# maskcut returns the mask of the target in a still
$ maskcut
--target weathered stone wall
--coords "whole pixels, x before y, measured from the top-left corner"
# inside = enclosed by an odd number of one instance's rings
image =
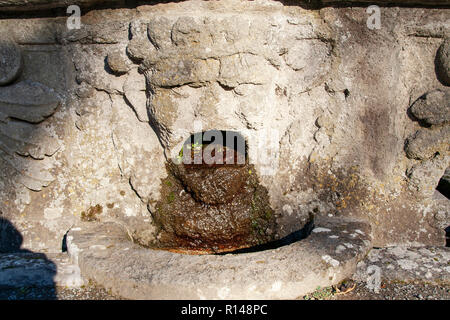
[[[86,8],[92,7],[97,5],[114,6],[133,5],[163,2],[168,2],[170,1],[159,0],[75,0],[71,1],[65,0],[0,0],[0,11],[28,11],[45,10],[57,8],[63,8],[69,5],[77,5]],[[394,1],[382,0],[277,0],[283,3],[304,6],[313,6],[317,7],[329,5],[346,5],[355,3],[356,5],[360,5],[366,3],[370,5],[376,4],[393,5],[411,5],[434,6],[444,6],[450,4],[450,0],[398,0]],[[184,0],[171,1],[174,2],[180,2]]]
[[[449,224],[448,199],[434,199],[434,190],[449,164],[448,131],[448,45],[442,43],[449,34],[450,9],[382,7],[381,30],[369,30],[365,7],[327,7],[311,10],[274,1],[187,1],[122,9],[93,10],[83,16],[81,30],[67,30],[66,17],[9,19],[0,20],[0,54],[9,62],[8,77],[0,75],[0,198],[0,211],[24,236],[24,246],[34,249],[59,251],[64,233],[80,218],[120,221],[132,233],[137,232],[152,236],[151,213],[160,196],[161,181],[166,175],[165,160],[179,151],[180,145],[190,134],[198,131],[193,126],[195,119],[202,122],[202,129],[235,130],[246,136],[251,158],[262,183],[267,189],[280,227],[277,231],[280,237],[302,227],[311,215],[345,215],[368,220],[372,225],[375,245],[410,244],[444,244],[444,228]],[[268,163],[260,163],[259,143],[268,134],[276,157]]]

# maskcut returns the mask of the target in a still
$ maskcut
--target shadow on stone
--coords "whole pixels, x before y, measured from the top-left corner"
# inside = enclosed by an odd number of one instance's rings
[[[40,299],[53,300],[57,299],[54,278],[56,271],[56,265],[44,254],[34,252],[20,248],[24,239],[11,222],[4,218],[0,217],[0,300],[6,299],[11,300],[19,300]],[[35,297],[37,291],[29,289],[45,289],[45,295]]]
[[[436,186],[436,190],[446,197],[448,199],[450,199],[450,181],[448,173],[450,171],[447,169],[445,174],[440,180],[437,187]]]
[[[449,225],[446,229],[445,227],[446,237],[446,247],[450,247],[450,227]]]
[[[217,253],[216,255],[234,254],[249,253],[262,251],[276,249],[293,243],[304,239],[309,236],[311,232],[314,227],[314,222],[315,221],[311,220],[301,229],[291,233],[288,235],[280,239],[267,243],[260,245],[255,246],[248,248],[239,249],[231,252]]]

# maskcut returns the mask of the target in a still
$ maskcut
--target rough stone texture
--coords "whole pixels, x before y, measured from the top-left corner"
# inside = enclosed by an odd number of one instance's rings
[[[161,191],[161,199],[156,205],[156,210],[151,214],[158,229],[157,241],[141,241],[140,235],[137,240],[140,244],[153,248],[165,248],[177,251],[182,250],[201,252],[216,252],[233,251],[239,248],[249,247],[269,242],[276,239],[275,232],[277,228],[274,213],[270,206],[267,190],[260,185],[253,166],[246,164],[242,166],[223,166],[219,165],[212,167],[203,164],[201,168],[186,167],[183,163],[169,163],[168,168],[168,178],[163,181],[163,187]],[[201,176],[204,181],[199,181]]]
[[[450,284],[450,248],[442,247],[424,247],[420,248],[394,247],[388,248],[372,249],[364,260],[358,263],[357,270],[353,278],[357,280],[365,282],[370,274],[373,275],[373,270],[368,272],[369,266],[375,266],[379,268],[381,279],[385,281],[418,282],[424,282],[445,285]]]
[[[439,182],[439,178],[443,176],[446,169],[450,163],[441,156],[437,156],[433,158],[423,161],[415,165],[406,172],[410,180],[409,188],[416,190],[429,197],[432,197]]]
[[[407,156],[411,159],[419,159],[419,160],[432,158],[436,153],[443,154],[445,155],[449,150],[450,142],[450,126],[445,126],[441,127],[436,127],[429,129],[421,129],[416,132],[408,141],[406,148]]]
[[[90,284],[77,288],[59,287],[26,287],[14,288],[2,287],[0,291],[0,300],[120,300],[120,297],[113,296],[103,288]]]
[[[435,194],[433,195],[435,199],[433,210],[435,212],[434,217],[434,223],[437,228],[444,230],[449,227],[450,213],[450,206],[447,198],[443,196],[440,192],[436,191],[435,190]],[[448,233],[447,235],[447,244],[448,242]]]
[[[431,125],[436,125],[448,123],[450,120],[450,90],[438,90],[432,91],[428,93],[420,98],[411,106],[410,110],[413,116],[418,119],[424,121],[424,123]]]
[[[185,166],[181,164],[173,164],[169,167],[175,172],[176,177],[181,181],[192,194],[196,200],[209,204],[219,204],[229,202],[240,189],[248,177],[250,168],[243,166],[236,167],[230,166],[214,167],[210,168],[206,166],[202,168],[204,170],[197,170],[194,165],[190,168],[185,168]]]
[[[11,11],[22,10],[26,11],[35,10],[49,9],[53,8],[66,7],[72,4],[83,6],[90,6],[98,4],[106,1],[102,0],[79,0],[73,1],[68,4],[68,2],[64,0],[4,0],[0,0],[0,10]],[[117,3],[125,3],[121,0],[109,0],[108,2],[112,4]]]
[[[361,3],[376,4],[396,4],[400,5],[404,4],[411,5],[427,5],[431,6],[438,5],[446,5],[450,4],[448,0],[398,0],[394,1],[384,0],[377,0],[373,1],[369,0],[320,0],[319,2],[323,3],[324,4],[329,4],[350,3],[355,2],[361,4]]]
[[[11,82],[16,79],[20,72],[22,67],[22,56],[19,48],[15,42],[8,39],[2,39],[0,42],[0,55],[2,58],[0,61],[0,86],[7,84]]]
[[[85,12],[80,30],[67,30],[65,16],[16,19],[12,13],[0,22],[1,39],[12,38],[22,51],[23,65],[15,82],[0,87],[1,136],[0,175],[0,212],[23,237],[23,247],[35,250],[59,251],[63,236],[91,207],[102,206],[99,221],[113,220],[124,225],[132,234],[142,229],[151,239],[154,229],[151,215],[160,196],[161,180],[166,177],[164,162],[179,151],[181,143],[194,132],[210,129],[239,131],[247,139],[250,159],[262,184],[267,190],[278,224],[277,237],[282,237],[304,226],[310,216],[338,215],[365,218],[372,225],[375,245],[426,244],[444,245],[444,224],[450,225],[449,219],[435,220],[442,207],[430,192],[437,185],[449,156],[445,148],[447,128],[421,127],[421,123],[410,119],[408,111],[414,101],[431,91],[447,89],[436,77],[436,54],[449,30],[449,9],[382,7],[382,29],[370,31],[366,24],[368,15],[365,7],[325,7],[311,10],[274,1],[190,1]],[[444,134],[433,138],[442,154],[421,160],[409,159],[405,151],[405,141],[418,131]],[[116,51],[129,58],[130,71],[119,76],[112,73],[105,64],[107,56]],[[436,150],[428,150],[429,145],[416,146],[427,157]],[[194,128],[194,120],[202,121],[202,129]]]
[[[400,5],[426,5],[430,6],[437,5],[450,5],[449,0],[398,0],[394,1],[382,0],[320,0],[314,1],[308,0],[300,1],[295,2],[299,5],[310,5],[312,4],[316,6],[334,4],[358,2],[358,4],[366,2],[369,4],[392,4],[394,3]],[[13,10],[22,10],[26,11],[31,10],[48,9],[68,6],[67,1],[63,0],[0,0],[0,10],[4,10],[8,11]],[[126,0],[74,0],[69,4],[74,4],[85,7],[94,6],[98,4],[102,4],[118,5],[125,4]],[[144,1],[140,0],[141,3],[157,3],[161,1]],[[285,2],[282,0],[279,2]],[[291,2],[285,1],[289,3]]]
[[[426,126],[418,130],[406,140],[405,151],[407,156],[411,159],[420,160],[407,169],[406,174],[409,179],[409,189],[415,191],[428,198],[435,198],[436,191],[435,190],[450,164],[448,157],[450,149],[450,142],[449,138],[450,128],[448,124],[449,110],[449,102],[448,89],[437,89],[429,92],[413,103],[409,110],[414,118],[418,120],[421,126]],[[441,208],[437,210],[441,212],[444,206],[447,211],[449,208],[448,200],[445,199],[433,200],[435,208]],[[439,221],[435,221],[435,225],[441,225],[441,228],[445,228],[442,224],[448,223],[448,217]],[[435,218],[439,215],[436,211]]]
[[[127,73],[130,69],[129,61],[125,54],[117,51],[108,54],[107,59],[108,66],[109,66],[112,72],[119,75]]]
[[[149,250],[136,245],[131,242],[126,230],[114,223],[102,224],[81,224],[71,229],[67,237],[68,251],[72,261],[80,266],[82,276],[110,289],[113,294],[132,299],[293,299],[310,292],[319,286],[323,287],[335,284],[353,274],[357,261],[364,257],[371,245],[370,226],[365,223],[337,218],[319,221],[310,236],[303,240],[274,249],[250,253],[218,255],[187,255],[158,250]]]
[[[450,39],[446,39],[439,48],[438,53],[437,51],[436,63],[437,73],[442,83],[448,86],[450,86]]]
[[[50,157],[59,149],[59,143],[51,129],[38,125],[55,112],[60,105],[60,99],[51,89],[41,84],[26,80],[21,82],[4,87],[0,87],[0,116],[2,120],[0,124],[0,155],[2,163],[8,167],[15,180],[32,190],[41,190],[42,186],[47,186],[54,178],[48,170],[52,164]],[[31,161],[35,159],[40,161]]]

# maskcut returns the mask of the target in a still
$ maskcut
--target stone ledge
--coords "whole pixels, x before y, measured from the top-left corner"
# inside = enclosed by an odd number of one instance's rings
[[[355,280],[365,282],[368,276],[367,269],[371,266],[378,266],[381,279],[388,281],[417,282],[425,282],[435,284],[450,284],[450,248],[446,247],[404,247],[399,246],[379,249],[372,249],[364,260],[358,263],[357,271],[354,276]]]
[[[323,287],[332,285],[352,276],[356,269],[357,262],[363,258],[371,246],[370,226],[366,223],[347,219],[332,218],[316,222],[316,227],[308,238],[276,249],[247,253],[219,255],[187,255],[143,248],[131,242],[125,230],[114,223],[84,223],[70,231],[67,238],[68,252],[74,262],[79,265],[83,277],[111,290],[113,294],[131,299],[293,299],[313,291],[319,286]]]
[[[101,5],[104,7],[111,6],[125,6],[130,4],[141,5],[163,3],[170,1],[158,0],[149,1],[141,0],[132,1],[122,0],[71,0],[73,1],[62,0],[0,0],[0,12],[29,11],[49,10],[51,9],[68,7],[70,5],[78,5],[83,8]],[[450,5],[450,0],[398,0],[394,1],[382,0],[323,0],[311,1],[305,0],[291,1],[287,0],[287,1],[280,0],[281,3],[295,4],[309,6],[312,2],[317,7],[332,5],[396,5],[400,6],[404,5],[417,6],[446,6]],[[183,1],[174,1],[178,3]]]
[[[61,0],[5,0],[0,0],[0,11],[7,11],[11,12],[16,11],[29,11],[46,10],[58,8],[67,7],[70,5],[89,6],[100,4],[104,2],[111,3],[124,3],[124,0],[111,0],[107,1],[97,0],[75,0],[73,1]]]
[[[372,5],[390,5],[394,6],[397,5],[402,6],[400,5],[423,6],[431,6],[450,5],[450,0],[398,0],[394,1],[384,0],[320,0],[322,5],[339,4],[367,4],[367,6]]]

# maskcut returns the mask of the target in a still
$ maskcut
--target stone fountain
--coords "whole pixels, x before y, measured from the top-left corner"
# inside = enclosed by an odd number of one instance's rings
[[[0,214],[23,235],[23,247],[35,251],[57,252],[63,244],[84,278],[92,280],[127,298],[295,298],[316,288],[338,283],[356,271],[356,264],[372,246],[444,246],[450,220],[446,190],[449,164],[449,2],[445,0],[427,1],[398,1],[398,7],[383,7],[384,1],[374,1],[382,12],[380,28],[367,23],[375,18],[362,6],[352,7],[338,1],[300,2],[294,5],[283,1],[186,1],[174,3],[151,3],[126,7],[116,1],[107,1],[108,10],[91,0],[72,1],[81,8],[80,28],[69,28],[65,1],[34,1],[36,13],[27,11],[26,1],[0,1]],[[214,140],[210,137],[230,133],[234,139]],[[206,153],[213,161],[203,160]]]

